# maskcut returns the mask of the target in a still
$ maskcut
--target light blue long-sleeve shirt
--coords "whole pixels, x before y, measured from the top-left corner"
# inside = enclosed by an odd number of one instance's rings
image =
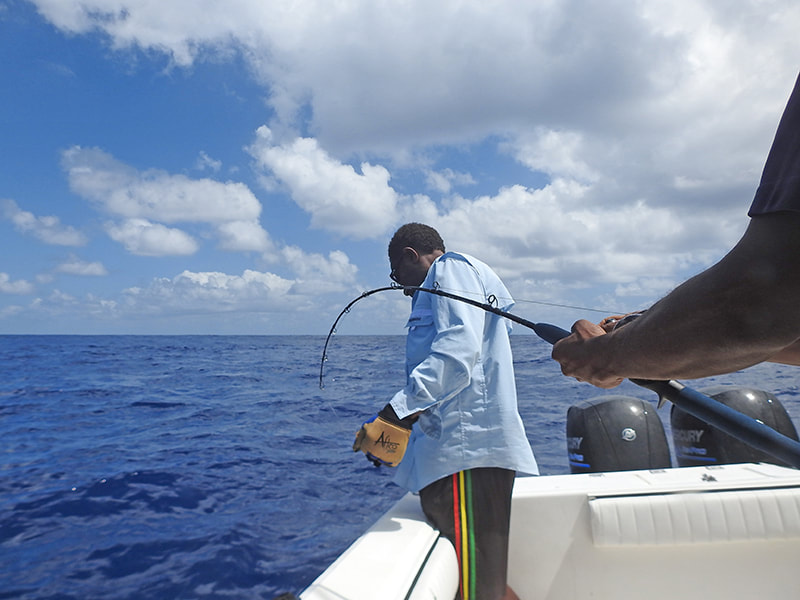
[[[395,483],[409,490],[416,491],[437,480],[462,470],[483,467],[498,467],[528,474],[538,474],[538,468],[517,409],[517,399],[509,334],[512,326],[508,320],[465,303],[418,290],[412,298],[412,310],[407,325],[408,330],[406,352],[407,385],[391,399],[391,404],[400,419],[423,410],[413,428],[406,453],[396,472]],[[494,296],[500,309],[507,310],[513,306],[513,300],[501,280],[487,265],[468,255],[450,252],[435,259],[421,287],[434,287],[483,302]]]

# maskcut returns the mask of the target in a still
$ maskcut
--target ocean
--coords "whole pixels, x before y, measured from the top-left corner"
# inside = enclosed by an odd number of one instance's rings
[[[403,383],[403,336],[334,336],[329,348],[323,390],[319,386],[319,369],[324,337],[199,336],[0,336],[0,599],[54,600],[272,598],[286,591],[297,594],[405,492],[391,484],[391,469],[376,468],[350,449],[360,423],[380,409]],[[567,409],[573,404],[612,393],[655,401],[655,395],[628,382],[609,393],[564,377],[549,356],[550,346],[532,335],[513,335],[520,412],[543,475],[569,472],[564,431]],[[800,423],[799,369],[776,365],[760,365],[736,374],[691,383],[696,388],[722,383],[748,385],[775,393],[796,423]],[[669,431],[669,405],[658,412]]]

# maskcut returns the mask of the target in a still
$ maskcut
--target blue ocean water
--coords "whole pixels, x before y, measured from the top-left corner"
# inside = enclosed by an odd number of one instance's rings
[[[403,337],[336,336],[330,347],[323,390],[317,385],[323,337],[219,336],[0,336],[0,598],[79,600],[102,599],[273,598],[284,591],[298,593],[404,492],[390,482],[391,470],[375,468],[349,448],[359,423],[379,409],[403,382]],[[561,376],[557,365],[549,359],[550,346],[532,335],[514,335],[513,342],[521,412],[543,475],[569,472],[564,437],[566,412],[571,404],[604,395],[602,391]],[[733,375],[694,382],[695,387],[720,383],[751,385],[774,392],[800,425],[799,369],[774,365],[761,365]],[[652,393],[627,383],[612,392],[653,400]],[[667,407],[659,413],[668,428]]]

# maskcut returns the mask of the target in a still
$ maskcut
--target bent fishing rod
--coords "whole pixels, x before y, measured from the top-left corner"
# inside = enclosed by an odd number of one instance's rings
[[[655,392],[659,397],[659,407],[666,399],[687,413],[752,446],[796,468],[800,468],[800,442],[782,434],[763,423],[675,380],[661,381],[634,378],[629,381],[639,386]],[[327,351],[330,340],[336,331],[336,327],[343,316],[348,313],[355,303],[378,292],[394,290],[425,292],[468,304],[488,312],[510,320],[532,330],[539,337],[552,345],[571,334],[570,332],[554,325],[543,323],[535,323],[497,307],[495,296],[490,296],[483,302],[442,290],[438,287],[404,286],[395,284],[366,291],[346,305],[336,318],[326,338],[320,366],[319,385],[323,389],[324,364],[327,359]]]

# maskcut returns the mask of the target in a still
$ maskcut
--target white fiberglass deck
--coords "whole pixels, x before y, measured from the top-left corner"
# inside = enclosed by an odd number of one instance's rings
[[[800,598],[800,471],[764,464],[750,464],[535,478],[521,478],[516,481],[512,518],[509,581],[523,600],[544,599],[699,599]]]

